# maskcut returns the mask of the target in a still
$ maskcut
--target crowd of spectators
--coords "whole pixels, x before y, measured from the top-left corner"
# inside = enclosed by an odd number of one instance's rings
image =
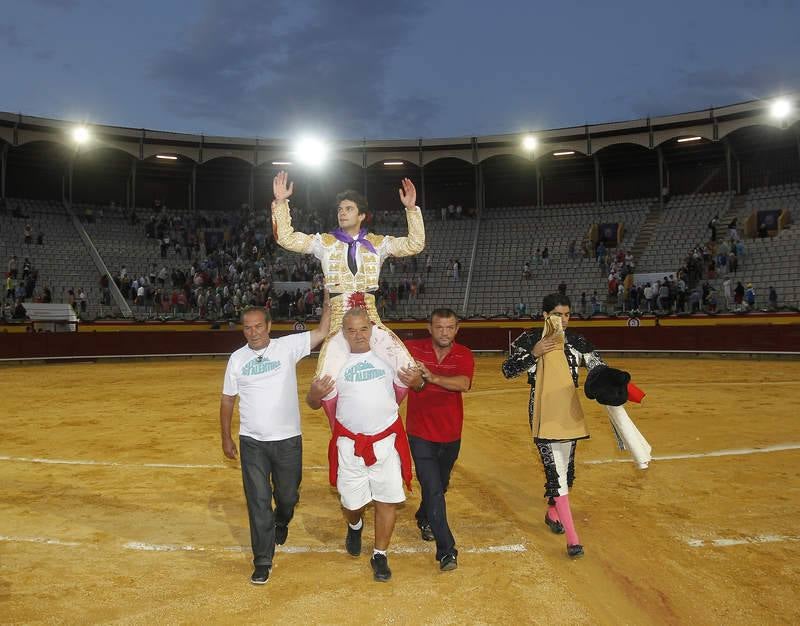
[[[686,285],[688,306],[688,312],[742,311],[755,307],[755,291],[750,282],[744,285],[737,277],[745,257],[745,246],[738,233],[735,219],[727,225],[727,237],[718,243],[716,223],[717,216],[709,223],[711,238],[705,243],[694,247],[684,259],[677,276]],[[721,295],[714,286],[713,281],[723,277]],[[732,287],[735,280],[736,286]]]
[[[40,273],[28,256],[23,257],[21,263],[17,255],[12,254],[8,257],[0,304],[0,318],[7,320],[23,321],[28,317],[24,302],[53,303],[53,295],[49,285],[39,286]],[[40,223],[35,230],[30,220],[31,216],[23,213],[16,203],[11,213],[13,218],[25,220],[22,235],[22,241],[29,251],[31,246],[45,246],[44,234]],[[73,288],[67,291],[67,302],[71,304],[77,313],[86,313],[86,295],[81,288],[77,291]],[[7,207],[4,201],[0,207],[4,213]]]
[[[208,319],[235,319],[247,305],[267,307],[276,318],[301,318],[318,314],[322,297],[323,277],[318,261],[311,256],[290,254],[275,245],[267,210],[256,211],[244,204],[235,212],[209,214],[176,214],[157,201],[146,218],[135,209],[122,211],[128,224],[142,228],[144,238],[158,240],[162,263],[152,263],[133,272],[122,265],[113,278],[124,297],[145,315],[198,317]],[[654,282],[633,284],[635,262],[629,250],[607,248],[601,240],[592,252],[600,270],[608,281],[607,302],[624,311],[696,312],[700,311],[743,310],[756,306],[756,294],[752,284],[735,280],[746,251],[733,222],[728,225],[726,238],[718,244],[718,216],[709,223],[711,240],[692,249],[677,272]],[[425,293],[426,281],[434,267],[432,253],[426,252],[422,268],[420,257],[387,260],[375,301],[382,315],[392,315],[406,302],[414,302]],[[8,259],[3,306],[5,316],[24,315],[23,301],[52,302],[51,289],[36,290],[38,274],[27,257],[21,264],[15,255]],[[305,232],[323,232],[335,227],[333,211],[328,216],[294,206],[292,212],[296,229]],[[546,246],[538,247],[522,268],[523,279],[530,281],[534,266],[548,266],[551,252]],[[67,302],[82,316],[87,314],[88,298],[84,288],[67,290]],[[579,310],[582,316],[597,314],[603,308],[597,294],[581,295]],[[382,227],[400,226],[401,213],[385,211],[374,220]],[[454,281],[461,281],[461,261],[453,257],[443,264],[447,276]],[[457,204],[441,208],[443,221],[471,216]],[[100,278],[100,305],[110,306],[113,302],[106,275]],[[90,223],[103,218],[103,211],[84,211],[80,218]],[[22,232],[26,246],[34,243],[34,228],[28,222]],[[769,308],[777,309],[777,291],[769,287]],[[579,252],[576,240],[571,241],[567,254],[575,259]],[[720,294],[713,284],[717,277],[724,277]],[[580,247],[584,256],[593,250],[584,241]],[[515,306],[516,315],[525,315],[524,303]],[[43,246],[43,236],[40,231],[35,243]]]
[[[632,294],[630,293],[633,286],[633,277],[635,265],[632,253],[621,248],[614,252],[605,249],[604,245],[600,241],[596,259],[603,274],[607,276],[608,294],[611,298],[616,298],[620,301],[626,301]]]
[[[197,317],[207,319],[236,319],[246,306],[262,306],[268,308],[274,318],[302,318],[319,315],[323,293],[324,280],[319,261],[310,255],[293,255],[276,245],[266,211],[255,211],[243,204],[237,212],[217,215],[212,218],[202,215],[185,218],[158,209],[144,221],[144,237],[158,240],[163,264],[151,263],[147,272],[132,273],[123,265],[114,278],[123,295],[135,306],[144,307],[145,315]],[[418,258],[389,258],[385,264],[379,289],[375,295],[378,308],[385,314],[394,312],[405,302],[412,302],[425,293],[425,275],[432,269],[432,255],[425,256],[425,272],[421,272]],[[333,211],[327,220],[316,211],[293,206],[292,215],[295,228],[306,233],[325,232],[335,227]],[[397,226],[398,215],[386,212],[379,218],[384,224]],[[128,217],[131,224],[140,224],[139,218],[133,211]],[[215,231],[219,236],[212,243],[208,231]],[[188,264],[180,264],[184,254]],[[105,295],[108,286],[101,286]]]
[[[144,237],[158,240],[162,264],[151,263],[147,271],[131,272],[123,265],[114,278],[124,297],[147,313],[159,316],[194,316],[209,319],[236,319],[247,305],[267,307],[277,317],[302,317],[314,315],[321,302],[322,275],[318,261],[308,256],[289,258],[286,253],[275,245],[264,211],[255,211],[245,204],[233,213],[221,213],[210,217],[204,214],[188,216],[173,215],[156,203],[153,214],[144,220]],[[313,232],[321,230],[322,225],[315,212],[294,210],[297,229]],[[139,216],[133,211],[126,216],[131,224],[140,224]]]
[[[33,265],[29,258],[25,257],[20,265],[17,255],[11,255],[8,260],[3,287],[2,307],[0,307],[4,319],[24,320],[26,316],[24,301],[52,302],[52,295],[50,290],[46,285],[41,291],[36,288],[39,280],[39,272]]]
[[[709,241],[694,247],[686,256],[677,272],[656,281],[633,286],[624,290],[624,305],[627,309],[667,313],[689,313],[731,311],[741,312],[755,308],[757,299],[755,289],[750,282],[743,283],[738,276],[746,252],[744,243],[738,235],[735,219],[727,225],[727,238],[717,243],[719,217],[714,217],[708,225],[711,236]],[[776,311],[778,296],[775,287],[769,287],[769,308]],[[715,287],[715,280],[722,278],[721,290]]]

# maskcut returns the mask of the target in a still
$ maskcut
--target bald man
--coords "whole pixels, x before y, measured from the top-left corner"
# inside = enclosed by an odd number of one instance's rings
[[[333,434],[329,446],[330,482],[337,487],[348,526],[345,546],[350,555],[356,557],[361,554],[361,536],[363,529],[363,512],[368,504],[375,503],[375,534],[373,554],[370,562],[375,580],[381,582],[390,580],[392,573],[389,567],[387,553],[397,514],[397,505],[405,501],[404,483],[410,487],[411,475],[411,455],[404,427],[398,413],[398,406],[407,392],[406,386],[399,384],[398,374],[402,372],[410,384],[419,386],[422,382],[421,372],[415,368],[396,371],[370,348],[373,325],[367,312],[360,308],[351,308],[343,314],[342,331],[350,350],[350,356],[343,365],[336,379],[330,376],[315,378],[307,396],[308,405],[317,410],[323,405],[323,399],[335,389],[337,394],[330,400],[326,400],[333,415]]]

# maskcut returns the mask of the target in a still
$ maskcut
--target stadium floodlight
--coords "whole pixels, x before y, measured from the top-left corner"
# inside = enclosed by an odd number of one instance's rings
[[[328,152],[328,148],[323,142],[318,139],[309,137],[305,137],[300,139],[296,145],[295,152],[298,161],[308,166],[317,167],[321,165],[326,159]]]
[[[523,138],[523,148],[528,151],[533,151],[537,147],[538,143],[537,139],[533,136],[528,135]]]
[[[552,153],[554,154],[552,155],[558,157],[561,156],[568,156],[573,155],[576,153],[573,151],[560,151]]]
[[[288,166],[292,165],[292,161],[272,161],[272,165],[277,166]]]
[[[401,161],[386,161],[382,164],[385,166],[403,166],[405,162]]]
[[[792,107],[791,102],[785,98],[777,98],[772,104],[770,108],[771,115],[778,120],[783,120],[791,113]]]
[[[690,137],[686,137],[680,138],[676,141],[679,143],[691,142],[698,141],[702,139],[702,137],[698,136],[694,136]]]
[[[78,144],[83,144],[88,141],[90,136],[88,128],[84,126],[78,126],[73,129],[72,134],[73,140]]]
[[[158,159],[176,161],[178,160],[178,157],[173,155],[167,155],[157,154],[156,157]]]

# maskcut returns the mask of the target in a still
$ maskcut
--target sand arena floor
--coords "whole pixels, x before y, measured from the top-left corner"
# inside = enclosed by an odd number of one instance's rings
[[[322,414],[303,409],[305,456],[301,497],[285,548],[277,553],[272,577],[264,588],[250,585],[249,532],[238,464],[224,459],[219,444],[218,401],[226,360],[173,360],[0,367],[0,623],[324,623],[760,624],[800,622],[800,416],[800,362],[622,359],[613,363],[629,370],[648,395],[643,406],[628,409],[659,457],[646,472],[635,469],[616,448],[607,419],[599,406],[582,398],[593,438],[579,445],[572,507],[587,556],[578,562],[567,559],[563,538],[551,534],[543,523],[542,472],[529,439],[526,411],[528,388],[522,378],[506,382],[499,373],[500,357],[479,357],[473,390],[465,398],[466,422],[461,453],[448,494],[448,514],[461,551],[457,571],[441,574],[435,564],[432,545],[419,540],[413,518],[419,495],[417,485],[400,514],[389,557],[395,578],[388,584],[373,583],[367,555],[355,560],[343,551],[344,526],[335,492],[326,484],[327,423]],[[308,358],[298,368],[304,394],[315,363]],[[372,545],[372,514],[367,517],[364,546]]]

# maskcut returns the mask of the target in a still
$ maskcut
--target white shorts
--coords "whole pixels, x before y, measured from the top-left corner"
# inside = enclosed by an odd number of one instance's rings
[[[364,459],[355,455],[354,450],[355,441],[346,437],[337,438],[338,463],[337,486],[343,508],[350,510],[358,510],[373,500],[384,503],[399,503],[405,501],[400,457],[395,447],[396,434],[391,435],[373,444],[374,453],[377,460],[375,464],[366,467]]]

